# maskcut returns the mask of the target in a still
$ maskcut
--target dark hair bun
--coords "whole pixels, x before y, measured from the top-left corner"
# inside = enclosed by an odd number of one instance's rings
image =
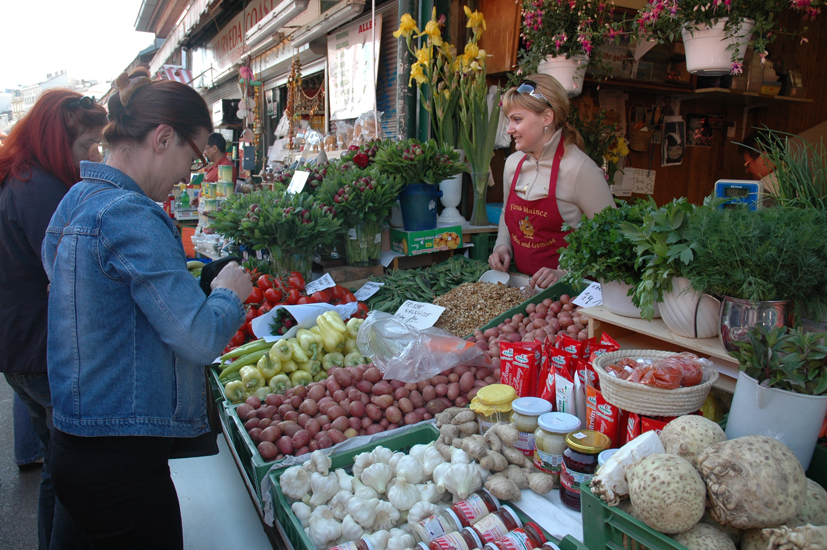
[[[129,74],[129,78],[131,79],[143,76],[152,78],[148,68],[144,67],[137,67]]]

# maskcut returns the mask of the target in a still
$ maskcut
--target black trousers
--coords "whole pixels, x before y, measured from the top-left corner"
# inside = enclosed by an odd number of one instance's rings
[[[51,453],[52,477],[55,493],[78,525],[95,550],[148,550],[183,550],[183,539],[181,517],[177,493],[171,478],[168,461],[173,438],[128,436],[98,437],[79,437],[67,434],[55,429],[52,436]]]

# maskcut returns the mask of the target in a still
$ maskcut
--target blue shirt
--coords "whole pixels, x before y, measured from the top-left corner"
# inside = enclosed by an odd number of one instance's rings
[[[66,433],[81,436],[137,435],[189,437],[207,432],[205,380],[203,366],[217,357],[246,318],[243,305],[235,293],[227,289],[217,289],[207,298],[187,269],[185,254],[173,221],[126,174],[104,164],[85,162],[81,163],[81,181],[68,192],[52,217],[42,245],[43,264],[51,283],[48,318],[48,369],[55,427]]]

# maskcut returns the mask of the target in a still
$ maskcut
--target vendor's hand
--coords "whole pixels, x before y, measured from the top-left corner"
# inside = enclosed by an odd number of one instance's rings
[[[243,303],[249,296],[253,288],[249,274],[236,262],[230,262],[223,268],[213,280],[210,285],[211,289],[224,288],[231,290],[236,293]]]
[[[490,267],[494,270],[506,272],[510,264],[511,256],[505,248],[500,249],[495,251],[489,256],[488,263]]]
[[[557,274],[551,268],[543,267],[538,270],[529,280],[528,286],[531,288],[537,287],[542,289],[546,288],[558,280]]]

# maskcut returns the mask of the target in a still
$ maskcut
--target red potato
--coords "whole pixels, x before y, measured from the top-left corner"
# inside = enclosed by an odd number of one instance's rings
[[[459,384],[462,392],[468,392],[473,386],[475,378],[474,374],[469,372],[465,372],[460,379]]]
[[[588,331],[586,330],[581,330],[577,335],[578,340],[582,341],[586,341],[588,338]]]
[[[269,461],[274,460],[279,450],[273,442],[269,441],[262,441],[257,447],[259,453],[264,460]]]
[[[239,405],[236,411],[240,419],[244,420],[248,419],[248,414],[249,416],[251,412],[255,412],[255,409],[245,403]]]
[[[406,387],[401,387],[396,389],[393,393],[394,399],[399,400],[403,398],[407,398],[410,393],[410,392]]]
[[[327,394],[316,403],[318,404],[320,408],[325,403],[331,403],[335,404],[335,402],[331,395]]]
[[[435,389],[436,395],[440,397],[445,396],[446,396],[448,391],[448,387],[445,383],[441,383],[437,385],[436,384]]]
[[[388,395],[392,394],[393,390],[391,386],[387,381],[381,381],[374,384],[372,392],[374,396],[379,396]]]
[[[313,436],[313,440],[318,441],[320,441],[322,437],[326,437],[326,432],[322,431],[320,431],[315,435]]]
[[[355,366],[353,367],[349,367],[348,370],[351,375],[352,379],[356,382],[362,380],[366,368],[359,366]]]
[[[328,416],[323,414],[316,417],[316,419],[319,423],[320,425],[324,425],[330,423],[330,420]]]
[[[415,424],[422,421],[424,416],[419,413],[414,412],[410,412],[404,416],[404,421],[406,425]]]
[[[355,385],[356,389],[366,394],[370,394],[373,388],[373,384],[366,380],[360,380]]]
[[[300,385],[293,388],[293,395],[294,397],[298,397],[303,400],[304,399],[305,399],[307,394],[307,390],[305,386]]]
[[[340,443],[345,440],[345,436],[341,431],[334,429],[329,429],[328,432],[328,437],[332,440],[333,444]]]
[[[380,381],[383,377],[382,371],[375,367],[369,367],[364,373],[363,378],[368,381],[375,384],[375,383]]]
[[[346,414],[345,410],[339,406],[334,406],[327,410],[327,416],[333,421],[342,416],[345,416]]]
[[[298,409],[302,402],[303,402],[303,398],[298,396],[299,395],[294,395],[290,400],[290,404],[294,409]]]
[[[474,388],[478,388],[483,387],[487,384],[483,381],[485,380],[475,380],[474,383]]]
[[[273,423],[272,419],[269,418],[259,419],[259,424],[255,427],[257,427],[263,430],[268,427]]]
[[[261,429],[256,427],[248,431],[248,434],[251,439],[255,444],[259,444],[259,438],[262,431]]]
[[[493,376],[498,383],[501,379],[501,371],[499,366],[496,366],[493,372]],[[499,365],[499,361],[497,361],[497,365]]]
[[[371,398],[371,402],[378,407],[383,410],[393,405],[393,397],[390,395],[376,395]]]
[[[448,385],[446,396],[449,400],[454,401],[460,394],[461,390],[460,386],[458,382],[453,382]]]
[[[359,431],[359,435],[362,436],[367,435],[367,433],[365,429],[363,429]]]
[[[536,304],[531,303],[527,305],[526,310],[527,313],[530,314],[534,313],[536,309]]]
[[[518,332],[519,333],[514,333],[508,334],[507,340],[510,342],[520,342],[522,339],[522,335]]]
[[[489,376],[485,378],[484,381],[487,384],[485,385],[493,384],[495,381],[493,376]]]
[[[347,398],[347,393],[343,390],[339,390],[335,392],[334,391],[333,397],[334,401],[339,404]]]
[[[371,425],[373,424],[373,420],[369,417],[366,416],[361,419],[361,429],[365,429]]]
[[[479,367],[476,372],[475,377],[479,380],[480,380],[485,378],[491,374],[490,370],[486,367]]]
[[[329,422],[322,426],[322,432],[325,432],[330,429],[331,425]]]
[[[359,401],[361,398],[362,392],[355,388],[353,388],[347,392],[347,396],[351,401],[351,402],[355,401]]]
[[[335,402],[331,400],[330,402],[321,403],[319,406],[319,411],[324,415],[328,415],[329,417],[329,410],[333,407],[338,406]]]
[[[431,414],[426,412],[423,416],[424,421],[425,420],[429,420],[433,418],[433,414],[432,416]]]
[[[525,317],[525,315],[521,313],[517,313],[519,314],[515,314],[512,318],[512,323],[516,322],[518,323],[522,322]]]
[[[467,399],[470,401],[474,398],[479,390],[479,387],[474,387],[469,391],[467,395]]]
[[[376,424],[374,424],[370,426],[365,430],[366,435],[373,435],[385,431],[384,427],[381,427],[383,426]]]
[[[429,385],[425,387],[422,391],[422,396],[425,401],[428,402],[432,400],[436,397],[436,392],[434,387]]]
[[[489,344],[489,350],[490,354],[494,357],[499,357],[501,353],[500,346],[498,342],[494,342],[494,343]],[[471,376],[474,376],[473,372]]]
[[[292,441],[294,448],[300,448],[306,446],[312,438],[311,434],[306,430],[300,430],[293,436]]]
[[[558,318],[561,328],[562,329],[566,329],[570,326],[574,324],[573,320],[571,317],[563,316],[562,315]]]
[[[254,428],[258,427],[259,423],[262,420],[257,418],[253,418],[251,419],[246,421],[244,424],[245,429],[249,432],[252,428]]]
[[[454,405],[458,407],[463,407],[467,406],[470,402],[468,399],[463,396],[460,396],[455,399]]]
[[[398,380],[390,380],[389,382],[391,386],[394,391],[405,386],[405,383]]]
[[[265,403],[268,405],[277,407],[283,404],[283,396],[279,394],[272,393],[265,396]]]
[[[449,408],[453,406],[453,404],[451,400],[444,396],[443,396],[436,398],[441,401],[442,401],[446,408]]]
[[[396,429],[399,427],[399,424],[392,423],[388,425],[386,429],[388,431]]]
[[[296,410],[289,404],[284,404],[279,407],[278,407],[277,411],[280,416],[284,417],[285,413]]]
[[[298,419],[299,413],[295,411],[287,411],[283,416],[284,420],[291,421],[297,421]]]
[[[403,415],[399,408],[394,406],[390,406],[385,411],[385,418],[391,423],[397,424],[403,419]]]
[[[283,434],[287,435],[292,438],[296,433],[302,430],[301,426],[294,422],[287,421],[279,424],[278,427],[282,430]]]
[[[323,436],[319,441],[319,447],[322,449],[326,449],[332,447],[334,443],[333,443],[332,439],[328,436]]]
[[[417,386],[415,383],[406,383],[404,387],[410,391],[408,392],[415,391],[416,391],[418,387]]]
[[[337,391],[341,390],[342,388],[335,379],[327,378],[328,382],[327,389],[331,396]]]
[[[260,419],[268,418],[272,418],[272,414],[270,413],[270,409],[267,407],[263,407],[259,409],[252,412],[250,417],[254,416]]]
[[[310,415],[302,413],[298,416],[297,423],[303,428],[304,428],[307,422],[311,417]]]
[[[308,398],[317,402],[322,399],[325,395],[326,391],[325,387],[320,384],[308,390]]]
[[[445,403],[440,399],[433,399],[426,404],[426,412],[427,412],[433,415],[443,412],[447,407]]]
[[[358,435],[358,430],[354,428],[349,428],[343,434],[347,440]]]
[[[448,375],[449,383],[452,383],[459,382],[460,377],[461,376],[455,373],[450,373],[452,374]],[[487,350],[487,345],[486,348]]]
[[[259,436],[259,441],[267,441],[273,443],[277,440],[282,436],[281,430],[276,426],[270,426],[264,429],[263,429]]]
[[[428,412],[425,406],[414,409],[416,410],[413,411],[423,415]]]
[[[549,310],[549,306],[543,303],[539,304],[537,304],[536,309],[536,314],[546,314]]]
[[[305,454],[309,454],[311,452],[308,446],[305,446],[296,451],[296,456],[301,456]]]
[[[516,332],[516,330],[513,326],[509,325],[507,325],[502,328],[501,333],[502,334],[510,334]]]
[[[378,406],[374,404],[366,405],[366,414],[369,418],[375,422],[378,422],[383,416],[382,410]]]
[[[315,416],[319,411],[319,407],[317,403],[314,399],[309,398],[302,402],[299,408],[300,412],[307,414],[311,416]]]
[[[315,437],[321,430],[321,426],[317,419],[310,419],[304,427],[304,429],[311,433]]]
[[[418,407],[424,407],[425,401],[423,397],[419,391],[413,391],[408,397],[415,408]]]
[[[571,302],[571,298],[570,296],[566,294],[562,294],[560,297],[560,302],[565,305],[565,304],[569,304],[570,300]]]
[[[370,402],[370,398],[368,394],[364,393],[362,393],[360,397],[361,402],[365,405],[368,405]]]
[[[382,418],[378,423],[380,426],[386,429],[387,427],[390,423],[386,418]]]
[[[361,419],[357,417],[352,417],[348,419],[348,424],[349,428],[356,430],[361,429]]]
[[[566,332],[573,336],[577,334],[583,328],[578,328],[575,324],[571,324],[573,325],[569,325],[566,329]]]
[[[321,450],[318,442],[314,440],[311,440],[308,445],[308,448],[311,453],[317,450]]]
[[[488,338],[495,337],[499,335],[499,330],[496,328],[488,328],[483,334],[485,338]]]
[[[352,385],[353,381],[352,377],[349,372],[343,369],[337,369],[333,375],[336,382],[342,387],[346,387]]]
[[[348,417],[342,416],[335,419],[331,424],[331,429],[336,429],[342,432],[349,427],[349,422]]]
[[[258,397],[254,396],[251,396],[246,399],[245,403],[254,408],[255,409],[257,409],[261,407],[261,401]]]
[[[406,398],[399,399],[399,404],[398,406],[401,411],[406,414],[412,412],[415,408],[413,404],[409,398],[405,397]]]
[[[365,406],[360,399],[357,401],[353,401],[350,405],[348,411],[351,417],[355,417],[360,418],[365,415]]]
[[[548,309],[554,315],[555,315],[559,314],[562,310],[562,304],[558,301],[556,301],[551,304],[550,305]]]
[[[464,366],[459,366],[453,369],[453,372],[459,376],[460,377],[464,375],[465,373],[470,372],[470,367],[466,366],[462,365]]]

